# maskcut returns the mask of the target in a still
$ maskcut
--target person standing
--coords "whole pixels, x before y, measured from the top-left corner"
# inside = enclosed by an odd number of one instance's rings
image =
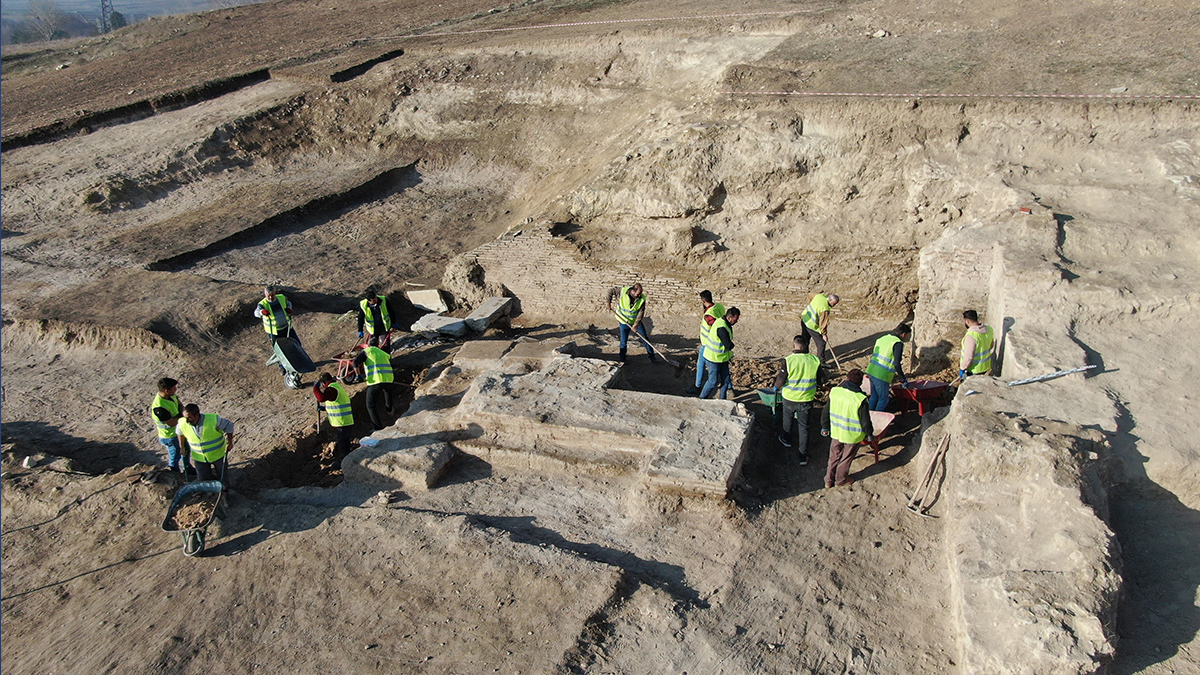
[[[692,394],[698,394],[703,384],[709,363],[705,357],[705,348],[704,343],[706,335],[713,322],[718,318],[724,317],[726,309],[722,304],[714,303],[712,293],[708,290],[704,290],[699,294],[703,305],[699,329],[700,343],[698,351],[697,368],[694,389],[687,393]]]
[[[183,410],[183,418],[177,425],[178,436],[182,439],[185,450],[189,452],[196,469],[198,479],[202,481],[219,480],[224,483],[228,452],[233,451],[234,439],[234,426],[232,422],[212,413],[202,415],[197,404],[187,404]]]
[[[292,337],[299,345],[300,339],[292,328],[292,306],[289,300],[281,293],[277,293],[274,286],[265,286],[264,291],[264,298],[256,305],[254,316],[261,319],[263,328],[273,346],[280,336]],[[287,370],[282,363],[278,363],[281,374],[287,377]]]
[[[730,365],[734,344],[732,340],[733,327],[740,319],[740,309],[732,306],[726,312],[724,316],[715,320],[705,335],[704,344],[707,358],[710,363],[704,386],[699,395],[700,399],[707,399],[720,384],[718,398],[724,400],[732,387]]]
[[[980,324],[976,310],[965,310],[963,314],[964,323],[967,329],[961,344],[960,368],[958,375],[960,380],[971,375],[985,375],[990,374],[992,368],[994,347],[994,332],[991,326]]]
[[[364,378],[368,386],[366,392],[366,404],[369,418],[375,431],[385,428],[386,415],[393,413],[393,389],[394,375],[390,355],[378,347],[380,337],[374,334],[368,341],[368,346],[354,358],[354,367],[359,376]]]
[[[619,361],[623,363],[626,359],[628,337],[631,330],[636,330],[645,341],[643,345],[651,362],[658,360],[649,346],[649,340],[647,332],[642,322],[645,314],[647,298],[640,283],[636,283],[631,286],[621,287],[613,287],[608,293],[606,303],[609,310],[613,312],[619,322],[620,339],[619,346]],[[613,306],[614,301],[618,302],[615,310]]]
[[[907,388],[908,382],[902,367],[903,343],[911,338],[911,329],[906,323],[901,323],[892,331],[882,336],[876,342],[866,372],[870,382],[870,390],[869,409],[873,411],[884,411],[889,403],[891,382],[898,376]]]
[[[822,416],[822,435],[831,438],[828,462],[824,483],[826,488],[848,486],[855,481],[849,477],[850,467],[859,443],[871,439],[874,432],[867,403],[867,397],[861,390],[864,372],[853,368],[842,383],[830,390],[829,403]]]
[[[335,381],[334,377],[328,373],[322,373],[313,387],[313,392],[320,408],[324,409],[330,425],[335,430],[335,463],[339,464],[351,451],[354,421],[350,396],[343,386]]]
[[[359,303],[358,330],[358,336],[361,340],[364,336],[364,329],[368,335],[380,335],[381,339],[386,341],[388,333],[393,328],[388,305],[385,297],[369,291]]]
[[[828,343],[828,331],[830,316],[830,309],[840,303],[840,297],[835,294],[826,295],[819,293],[814,295],[810,302],[803,312],[801,319],[802,325],[801,334],[810,336],[817,358],[823,361],[826,347]]]
[[[807,452],[809,419],[816,392],[820,382],[820,359],[809,353],[810,338],[803,334],[794,336],[793,343],[794,350],[781,364],[774,383],[775,390],[782,393],[782,432],[777,439],[786,448],[796,447],[800,465],[808,464]]]
[[[182,415],[182,405],[177,395],[178,381],[172,378],[164,377],[157,381],[158,392],[150,406],[150,412],[156,428],[159,442],[167,449],[169,470],[173,472],[182,472],[186,476],[194,471],[189,455],[181,451],[176,427]]]

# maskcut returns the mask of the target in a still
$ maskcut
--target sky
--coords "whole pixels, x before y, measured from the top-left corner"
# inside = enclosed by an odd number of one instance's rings
[[[113,9],[129,17],[139,17],[181,13],[206,10],[210,8],[207,0],[112,0]],[[84,17],[91,18],[99,16],[100,0],[54,0],[56,7],[61,11],[68,13],[80,12]],[[0,16],[9,19],[21,19],[27,11],[29,0],[1,0],[0,5]]]

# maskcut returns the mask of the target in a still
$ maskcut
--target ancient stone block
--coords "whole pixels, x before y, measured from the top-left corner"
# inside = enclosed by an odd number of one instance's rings
[[[412,331],[432,331],[452,337],[460,337],[466,334],[468,330],[465,322],[461,319],[443,316],[439,314],[427,314],[412,325]]]
[[[437,313],[448,311],[449,308],[440,289],[428,289],[424,290],[418,290],[408,291],[406,295],[411,303],[418,308]]]
[[[513,299],[508,297],[500,297],[487,299],[465,319],[467,326],[477,332],[483,332],[497,319],[508,314],[513,304]]]

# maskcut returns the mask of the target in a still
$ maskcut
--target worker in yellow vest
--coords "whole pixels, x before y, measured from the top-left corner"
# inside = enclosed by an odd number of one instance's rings
[[[793,343],[794,350],[781,364],[774,383],[775,390],[782,395],[782,432],[777,439],[786,448],[796,447],[800,465],[808,464],[807,452],[809,419],[815,395],[822,378],[820,359],[809,353],[810,337],[802,334],[794,336]]]
[[[636,283],[631,286],[610,288],[606,301],[609,311],[613,312],[619,323],[619,361],[625,362],[627,350],[627,342],[631,331],[636,330],[643,340],[642,346],[646,349],[648,357],[652,363],[657,360],[649,345],[648,334],[642,322],[644,318],[647,301],[647,297],[640,283]],[[613,302],[617,302],[617,308],[613,307]]]
[[[723,304],[714,303],[712,293],[708,290],[703,290],[699,295],[702,302],[702,315],[699,326],[700,345],[698,350],[697,369],[694,388],[686,392],[690,395],[698,394],[707,375],[707,371],[711,363],[705,358],[705,348],[704,343],[705,337],[713,322],[718,318],[724,317],[726,310]]]
[[[963,316],[966,332],[962,340],[959,376],[960,380],[971,375],[989,375],[992,368],[994,348],[994,332],[992,327],[980,323],[977,312],[973,310],[965,310]]]
[[[394,375],[390,354],[379,348],[380,336],[373,335],[368,342],[368,346],[356,356],[354,363],[355,371],[367,382],[366,403],[369,418],[375,431],[385,428],[386,415],[391,415],[394,411],[393,389]]]
[[[352,451],[351,443],[353,435],[354,421],[350,396],[343,386],[335,381],[334,377],[328,373],[322,373],[313,387],[313,392],[318,404],[318,409],[324,409],[328,420],[335,433],[335,464],[340,465],[341,460]]]
[[[292,338],[296,343],[300,345],[300,338],[294,330],[292,322],[292,306],[289,300],[273,286],[265,286],[264,291],[264,296],[255,307],[254,316],[261,319],[263,328],[273,345],[279,337],[284,336]],[[280,371],[285,377],[288,373],[283,364],[278,363]]]
[[[224,483],[228,453],[233,450],[235,428],[232,422],[215,414],[201,414],[197,404],[187,404],[183,410],[183,419],[177,424],[177,432],[182,441],[183,449],[190,453],[200,481],[220,480]]]
[[[842,383],[830,390],[829,403],[822,416],[822,435],[831,438],[828,462],[824,483],[826,488],[848,486],[855,481],[849,477],[850,467],[859,443],[872,440],[874,432],[867,403],[867,396],[862,392],[863,370],[853,369],[847,373],[846,379]]]
[[[167,449],[169,470],[176,473],[182,472],[185,477],[194,472],[189,455],[181,451],[176,427],[182,416],[182,405],[177,394],[178,381],[168,377],[163,377],[157,381],[158,393],[151,402],[150,409],[152,419],[155,425],[159,442]]]
[[[814,295],[810,302],[803,312],[801,318],[801,334],[809,336],[815,348],[815,355],[823,361],[826,347],[828,343],[828,332],[830,316],[830,309],[840,303],[840,297],[835,294],[825,294],[819,293]]]
[[[869,409],[873,411],[884,411],[889,403],[891,385],[895,378],[899,377],[906,387],[908,382],[902,366],[903,344],[911,338],[911,329],[906,323],[901,323],[892,331],[882,336],[876,342],[866,372],[870,385]]]
[[[387,301],[385,297],[369,291],[359,303],[358,330],[358,338],[364,338],[364,328],[367,335],[379,335],[383,340],[381,347],[386,348],[389,332],[392,328],[392,322]]]
[[[734,345],[732,339],[734,326],[740,319],[740,310],[736,307],[730,307],[722,318],[715,319],[705,336],[704,343],[706,352],[705,357],[710,363],[709,372],[699,396],[702,399],[707,399],[720,384],[719,399],[725,399],[732,386],[730,367]]]

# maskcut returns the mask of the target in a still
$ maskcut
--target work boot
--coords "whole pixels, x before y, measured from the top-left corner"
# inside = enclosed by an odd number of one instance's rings
[[[627,349],[620,349],[618,359],[620,363],[625,363],[626,357]]]
[[[792,444],[787,434],[778,434],[778,440],[781,445],[786,448],[791,448]]]
[[[799,465],[804,466],[808,464],[809,459],[807,453],[799,454]]]
[[[648,352],[647,354],[651,363],[657,363],[657,359],[653,352]]]

